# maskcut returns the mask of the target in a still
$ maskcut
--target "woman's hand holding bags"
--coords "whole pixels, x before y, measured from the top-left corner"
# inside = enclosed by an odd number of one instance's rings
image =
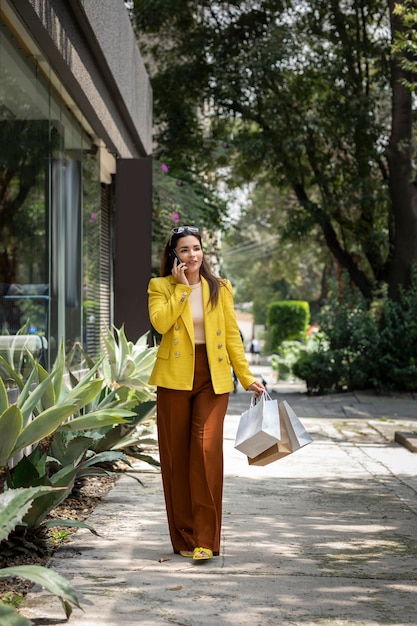
[[[280,440],[280,422],[278,418],[278,405],[277,400],[272,400],[268,393],[265,392],[256,400],[253,395],[249,409],[242,414],[239,423],[234,447],[249,457],[255,457],[266,450]]]
[[[265,465],[289,455],[312,442],[312,438],[306,430],[294,411],[286,401],[282,401],[278,405],[279,418],[281,430],[281,437],[279,441],[253,458],[248,458],[249,465]]]
[[[257,402],[252,398],[250,408],[241,415],[235,442],[235,448],[246,454],[250,465],[265,465],[284,457],[311,443],[312,439],[287,401],[278,402],[270,397],[269,393],[265,392]]]

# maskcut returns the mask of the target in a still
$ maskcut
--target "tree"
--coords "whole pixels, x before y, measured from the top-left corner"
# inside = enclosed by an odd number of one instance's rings
[[[158,275],[161,253],[169,237],[171,229],[178,224],[185,224],[194,225],[205,231],[212,242],[211,249],[213,256],[217,258],[216,238],[212,233],[221,230],[226,209],[225,201],[220,197],[214,185],[196,175],[185,172],[176,171],[177,176],[171,174],[170,168],[163,162],[155,159],[153,177],[153,212],[152,216],[153,230],[153,271]]]
[[[416,70],[416,38],[412,21],[411,28],[407,18],[401,19],[402,12],[398,9],[403,6],[415,17],[416,13],[415,3],[408,2],[396,3],[392,0],[389,0],[392,40],[407,40],[406,34],[411,30],[410,41],[414,43],[414,66],[406,61],[410,48],[405,50],[405,64],[403,57],[394,51],[392,58],[391,80],[392,96],[392,120],[390,141],[386,152],[389,168],[390,194],[392,202],[393,224],[392,246],[393,250],[388,279],[391,297],[399,298],[399,285],[408,285],[410,281],[410,270],[412,263],[417,261],[417,190],[413,165],[413,129],[412,96],[408,86],[413,83],[412,69]]]
[[[300,236],[297,240],[295,232],[290,238],[286,237],[287,217],[297,199],[282,195],[275,187],[265,184],[255,188],[246,205],[241,206],[237,221],[227,229],[222,241],[222,274],[231,277],[235,290],[235,301],[238,306],[243,303],[253,302],[252,311],[256,324],[266,324],[267,305],[272,301],[291,299],[297,300],[304,299],[309,301],[313,311],[317,309],[322,298],[323,271],[328,272],[333,270],[330,255],[323,243],[323,239],[317,228],[307,236]]]
[[[417,90],[417,7],[415,0],[405,0],[401,3],[394,3],[393,15],[399,17],[401,24],[400,29],[394,32],[392,50],[398,61],[402,69],[410,76],[411,81],[404,77],[402,81],[413,93]]]
[[[396,296],[400,284],[407,284],[411,262],[417,260],[417,216],[413,208],[411,99],[400,79],[404,72],[390,52],[391,33],[401,27],[393,13],[393,1],[379,0],[312,0],[308,2],[282,2],[278,0],[214,2],[191,0],[172,0],[162,3],[156,0],[134,0],[134,13],[146,57],[152,56],[158,152],[171,155],[172,166],[213,170],[217,147],[223,140],[229,147],[226,173],[233,172],[233,182],[255,181],[260,185],[266,182],[297,198],[297,204],[288,215],[287,234],[306,235],[319,228],[326,246],[340,267],[347,271],[351,280],[369,300],[378,284],[388,281],[391,295]],[[392,97],[392,108],[386,107]]]

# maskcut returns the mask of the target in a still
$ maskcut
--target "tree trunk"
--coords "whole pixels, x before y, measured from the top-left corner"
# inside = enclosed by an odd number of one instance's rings
[[[392,116],[390,140],[386,152],[389,169],[389,187],[392,206],[394,230],[391,241],[392,251],[389,264],[388,279],[389,295],[395,300],[398,296],[400,286],[408,284],[410,277],[410,269],[413,262],[417,262],[417,188],[412,179],[412,98],[410,90],[400,82],[406,75],[399,65],[399,60],[394,57],[392,61],[391,71],[392,93]],[[394,5],[399,0],[388,0],[390,12],[392,38],[403,27],[398,17],[392,14]]]

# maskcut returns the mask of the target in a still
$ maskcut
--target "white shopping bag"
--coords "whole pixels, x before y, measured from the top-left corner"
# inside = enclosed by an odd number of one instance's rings
[[[266,391],[257,401],[252,397],[250,408],[241,415],[236,436],[234,447],[245,454],[250,457],[254,457],[266,450],[280,439],[280,423],[277,400],[273,400]]]
[[[306,430],[292,408],[286,401],[282,401],[278,405],[281,429],[281,440],[254,457],[248,455],[248,461],[250,465],[259,465],[263,466],[289,455],[312,442],[312,438]]]

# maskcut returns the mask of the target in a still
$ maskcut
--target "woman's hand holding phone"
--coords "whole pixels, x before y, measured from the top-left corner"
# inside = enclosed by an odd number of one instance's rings
[[[175,260],[177,261],[177,265],[181,264],[182,262],[178,254],[175,250],[172,250],[173,258],[173,263],[175,266]]]
[[[189,285],[189,283],[185,275],[186,265],[183,263],[178,254],[175,250],[172,250],[173,262],[172,273],[174,277],[178,283]]]

